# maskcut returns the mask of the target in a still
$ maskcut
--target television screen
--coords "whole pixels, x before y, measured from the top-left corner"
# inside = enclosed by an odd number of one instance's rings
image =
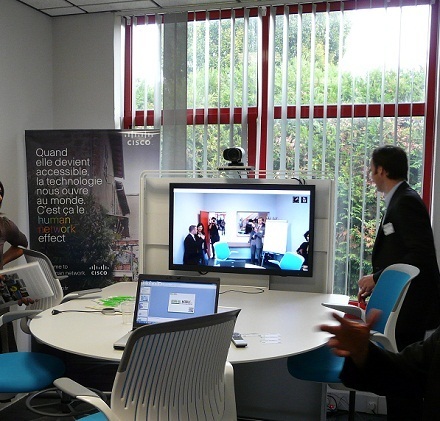
[[[233,181],[224,183],[197,182],[193,183],[170,183],[169,258],[169,269],[196,271],[203,273],[214,272],[245,273],[270,275],[311,277],[313,272],[314,209],[315,201],[315,185],[296,185],[285,183],[258,183]]]

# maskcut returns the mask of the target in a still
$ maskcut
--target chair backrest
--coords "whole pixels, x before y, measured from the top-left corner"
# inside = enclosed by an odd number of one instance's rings
[[[216,256],[217,259],[221,260],[225,260],[230,257],[231,252],[229,246],[226,242],[216,242],[218,243],[214,243],[214,247]]]
[[[55,306],[61,303],[64,294],[59,280],[52,264],[49,258],[44,254],[40,252],[33,250],[27,249],[23,249],[23,253],[25,258],[27,262],[38,262],[51,287],[53,292],[53,296],[41,299],[36,302],[28,307],[28,308],[33,310],[37,309],[44,310]]]
[[[304,261],[304,257],[296,253],[290,252],[286,252],[280,261],[280,268],[284,270],[300,270]]]
[[[152,419],[159,420],[223,420],[225,408],[225,370],[227,356],[236,320],[240,309],[227,312],[147,326],[136,329],[129,338],[117,372],[111,395],[111,409],[119,418],[127,421]]]
[[[395,343],[395,327],[400,310],[410,284],[410,281],[420,273],[419,269],[414,266],[406,264],[394,264],[387,267],[382,273],[379,278],[368,302],[366,309],[366,316],[373,308],[381,310],[381,317],[374,327],[375,330],[383,334],[389,338]]]

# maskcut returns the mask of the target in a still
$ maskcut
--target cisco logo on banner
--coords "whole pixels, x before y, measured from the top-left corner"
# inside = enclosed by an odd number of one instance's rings
[[[109,273],[110,267],[109,267],[105,265],[93,265],[89,268],[91,271],[91,275],[94,276],[107,276]]]
[[[150,146],[151,144],[151,139],[155,134],[143,131],[129,131],[123,133],[123,136],[126,141],[127,146]]]

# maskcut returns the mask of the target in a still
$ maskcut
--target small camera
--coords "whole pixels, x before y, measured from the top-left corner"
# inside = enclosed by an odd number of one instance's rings
[[[243,166],[244,164],[245,163],[241,162],[245,154],[245,152],[243,148],[239,147],[231,147],[233,148],[228,148],[223,151],[223,158],[226,160],[231,162],[227,165],[230,166]]]

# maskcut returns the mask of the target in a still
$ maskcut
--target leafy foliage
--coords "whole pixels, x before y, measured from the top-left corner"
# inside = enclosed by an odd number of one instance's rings
[[[362,274],[371,272],[371,253],[380,212],[381,201],[366,172],[371,152],[379,144],[392,143],[402,146],[408,153],[410,160],[409,184],[420,191],[423,165],[424,117],[371,117],[366,114],[362,117],[301,119],[291,115],[285,120],[275,120],[272,134],[269,138],[273,152],[271,164],[274,170],[291,170],[317,173],[336,180],[335,229],[335,292],[356,295],[357,281]],[[293,15],[275,17],[272,45],[273,77],[273,101],[275,108],[283,104],[283,88],[286,89],[287,105],[302,106],[329,105],[390,104],[424,102],[426,94],[426,67],[421,65],[410,68],[375,68],[355,73],[341,65],[352,26],[351,17],[357,12],[339,12]],[[258,106],[258,18],[250,17],[248,22],[241,18],[188,22],[187,49],[188,54],[187,75],[188,109],[235,109],[245,106]],[[229,146],[243,145],[247,128],[233,122],[187,126],[187,169],[213,169],[219,166],[220,151]],[[148,87],[146,96],[144,81],[136,81],[136,106],[143,110],[145,97],[153,98],[152,88]],[[287,68],[285,87],[283,76]],[[149,102],[146,108],[153,108]]]

